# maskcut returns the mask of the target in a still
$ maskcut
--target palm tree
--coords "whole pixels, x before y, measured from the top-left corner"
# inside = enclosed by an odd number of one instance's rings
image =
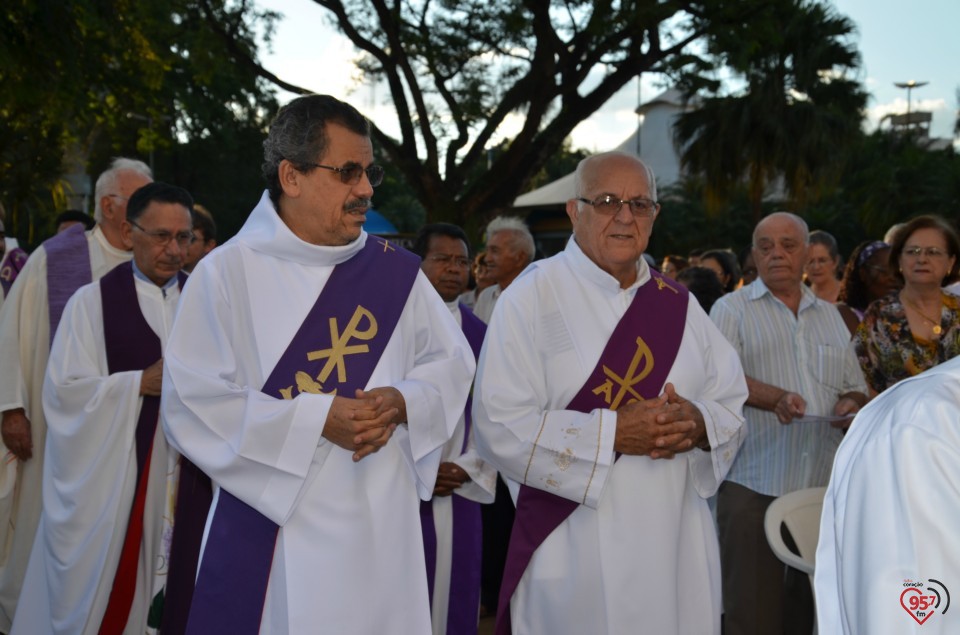
[[[755,220],[760,220],[762,200],[771,187],[783,187],[799,209],[816,199],[836,183],[846,148],[861,135],[860,124],[866,97],[858,82],[849,77],[859,66],[859,53],[850,39],[856,28],[849,19],[836,13],[830,6],[809,0],[780,0],[768,4],[766,10],[741,30],[719,35],[711,40],[709,50],[745,87],[735,94],[719,94],[723,85],[713,81],[713,93],[702,100],[699,107],[680,116],[674,130],[685,171],[703,180],[706,209],[716,213],[738,188],[746,188]],[[689,97],[697,87],[688,87]]]

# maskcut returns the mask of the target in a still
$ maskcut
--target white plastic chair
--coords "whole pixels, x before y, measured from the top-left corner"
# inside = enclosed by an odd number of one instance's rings
[[[766,537],[773,552],[783,563],[808,574],[812,590],[814,587],[815,556],[819,537],[820,523],[825,487],[818,487],[800,490],[783,495],[774,500],[767,509],[764,526]],[[784,541],[781,531],[781,525],[785,525],[799,550],[799,556],[788,548]],[[813,632],[817,633],[816,623]]]

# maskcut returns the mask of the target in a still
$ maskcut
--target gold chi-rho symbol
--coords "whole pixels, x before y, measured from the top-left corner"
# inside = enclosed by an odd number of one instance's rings
[[[324,393],[322,385],[330,376],[335,368],[337,372],[337,382],[343,384],[347,379],[345,362],[347,356],[369,352],[369,346],[365,344],[357,344],[352,341],[369,341],[377,335],[378,327],[376,319],[370,311],[359,304],[341,335],[336,318],[330,317],[329,322],[331,341],[331,348],[307,352],[308,361],[327,360],[315,380],[308,373],[301,371],[296,372],[296,383],[298,391],[315,394]],[[279,390],[283,399],[291,399],[293,386]],[[361,329],[361,322],[366,321],[365,328]],[[328,394],[337,394],[335,389]]]
[[[655,366],[652,351],[639,335],[636,339],[637,348],[625,375],[621,377],[607,366],[603,365],[603,371],[607,378],[602,384],[593,389],[593,394],[598,395],[602,394],[606,403],[611,410],[616,410],[622,403],[626,397],[628,404],[644,399],[633,387],[648,376]],[[616,394],[613,393],[616,386]]]

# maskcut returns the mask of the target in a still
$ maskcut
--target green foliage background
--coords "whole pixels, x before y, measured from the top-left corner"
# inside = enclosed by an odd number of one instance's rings
[[[584,153],[570,147],[569,132],[639,74],[653,71],[701,98],[701,106],[678,130],[692,177],[667,194],[650,249],[654,254],[747,244],[755,218],[774,209],[791,209],[836,236],[845,252],[864,238],[881,236],[890,224],[920,213],[938,213],[956,221],[960,192],[960,168],[953,150],[932,152],[889,132],[862,133],[863,87],[851,78],[860,63],[850,39],[851,23],[824,3],[811,0],[736,0],[543,3],[528,1],[433,3],[411,1],[393,9],[382,0],[314,0],[329,10],[331,22],[357,45],[367,77],[386,81],[401,123],[401,138],[375,133],[375,148],[388,173],[375,198],[376,207],[406,233],[430,219],[459,222],[476,238],[490,216],[507,210],[515,196],[570,172]],[[115,155],[133,156],[154,163],[157,178],[187,187],[218,219],[221,241],[237,231],[262,193],[261,142],[277,105],[276,86],[302,91],[267,72],[258,62],[259,51],[269,44],[277,15],[239,0],[7,0],[0,9],[0,200],[7,210],[7,232],[31,248],[53,232],[52,218],[65,207],[69,186],[62,176],[79,170],[94,179]],[[493,144],[493,131],[506,116],[520,114],[525,126],[515,137]],[[761,194],[777,178],[786,185],[787,200],[771,202]],[[596,68],[606,69],[599,84],[589,78]],[[737,77],[734,91],[718,77]]]

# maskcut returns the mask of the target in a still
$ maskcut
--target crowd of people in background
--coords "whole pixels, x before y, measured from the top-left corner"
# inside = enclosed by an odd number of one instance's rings
[[[742,242],[653,257],[645,251],[656,220],[670,205],[657,199],[655,175],[635,156],[610,152],[583,160],[575,175],[576,196],[565,206],[574,232],[563,253],[538,260],[536,238],[521,218],[498,215],[487,224],[478,249],[460,227],[439,222],[421,228],[411,251],[362,231],[363,216],[384,173],[373,161],[368,122],[348,104],[314,95],[284,106],[265,143],[266,191],[239,234],[219,247],[215,217],[177,186],[158,183],[143,162],[119,157],[96,181],[94,213],[66,210],[56,220],[57,234],[28,255],[0,234],[0,401],[4,457],[0,497],[0,633],[189,632],[307,632],[321,620],[340,633],[476,634],[479,617],[496,614],[499,633],[619,633],[720,633],[721,614],[726,635],[811,632],[815,609],[806,576],[786,570],[767,545],[762,517],[773,500],[794,490],[827,485],[836,454],[855,415],[879,394],[960,354],[960,240],[952,222],[919,215],[843,255],[835,237],[784,211],[766,216]],[[375,357],[363,371],[349,364],[369,351]]]

